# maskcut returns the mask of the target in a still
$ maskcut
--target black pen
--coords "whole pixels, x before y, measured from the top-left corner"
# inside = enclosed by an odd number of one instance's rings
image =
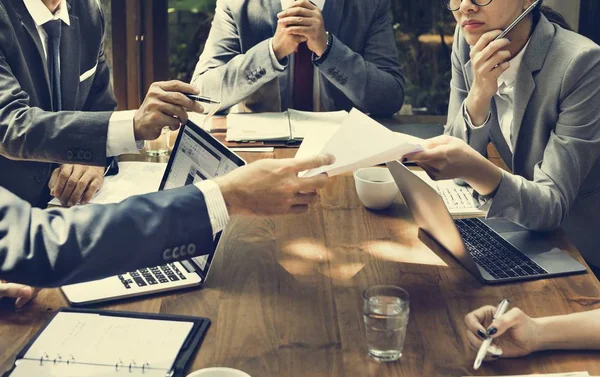
[[[190,94],[184,93],[185,96],[190,99],[198,102],[212,104],[219,104],[221,103],[210,98],[197,95]]]

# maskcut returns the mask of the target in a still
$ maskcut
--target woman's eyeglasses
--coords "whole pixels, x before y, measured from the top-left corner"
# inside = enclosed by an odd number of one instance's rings
[[[455,11],[459,10],[462,0],[441,0],[442,4],[449,10],[454,12]],[[492,1],[493,0],[470,0],[473,4],[478,6],[481,7],[489,5]]]

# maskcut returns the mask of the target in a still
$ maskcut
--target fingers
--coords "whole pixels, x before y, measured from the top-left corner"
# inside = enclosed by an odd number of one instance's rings
[[[58,179],[61,169],[60,165],[58,168],[54,169],[54,170],[49,181],[48,186],[50,190],[51,195],[55,196],[54,195],[53,190],[58,180]]]
[[[296,193],[295,195],[294,202],[293,206],[298,205],[307,205],[311,204],[315,202],[318,196],[319,195],[315,192],[312,192],[308,193]]]
[[[68,201],[76,187],[84,172],[81,166],[75,165],[68,165],[62,169],[60,174],[58,183],[54,190],[55,194],[54,196],[60,200],[62,205],[67,205]]]
[[[299,1],[294,1],[291,6],[286,9],[286,11],[288,11],[292,9],[304,8],[310,10],[315,10],[319,9],[315,4],[308,0],[301,0]]]
[[[483,326],[488,324],[490,318],[493,318],[493,314],[495,313],[495,308],[492,306],[485,306],[466,315],[464,319],[468,329],[472,334],[476,334],[482,341],[488,337],[486,336],[487,329]]]
[[[503,315],[495,319],[491,324],[487,330],[487,335],[493,338],[497,338],[503,334],[508,330],[513,327],[517,326],[524,323],[528,316],[518,308],[513,308]]]
[[[170,80],[172,81],[156,82],[151,85],[156,86],[161,89],[165,91],[195,94],[199,94],[199,90],[193,86],[191,84],[176,80]]]
[[[15,306],[18,310],[24,306],[29,302],[35,298],[41,289],[35,288],[31,288],[32,292],[32,294],[28,296],[18,296],[15,302]]]
[[[473,58],[475,54],[476,54],[481,51],[493,41],[496,37],[502,33],[502,31],[500,30],[494,30],[483,34],[479,39],[477,43],[473,46],[470,53],[471,53],[471,58]]]
[[[483,342],[483,340],[470,331],[466,332],[467,339],[471,348],[471,349],[476,350],[480,348]]]
[[[312,17],[314,14],[312,11],[307,8],[296,6],[285,9],[276,15],[280,21],[287,18],[304,18],[304,19]]]
[[[16,298],[15,306],[18,308],[21,308],[31,300],[36,297],[39,290],[25,285],[13,283],[2,282],[0,285],[0,297],[7,297]]]
[[[307,212],[309,207],[307,206],[309,205],[293,205],[290,209],[289,213],[292,214],[299,214]]]
[[[158,106],[158,110],[165,115],[172,118],[179,123],[179,122],[183,124],[187,123],[188,117],[186,110],[182,106],[174,105],[168,102],[165,94],[161,97],[165,100]],[[175,93],[170,93],[173,94]]]
[[[89,202],[102,186],[103,180],[102,178],[98,179],[99,178],[94,178],[88,185],[86,189],[82,195],[81,196],[80,202],[81,204],[85,204],[89,203]]]
[[[303,171],[321,167],[321,166],[330,165],[335,162],[335,157],[331,155],[325,155],[321,154],[323,155],[319,155],[297,159],[293,159],[293,167],[296,173]]]
[[[324,188],[327,184],[329,177],[325,174],[320,174],[313,177],[305,178],[298,178],[298,192],[306,192]]]
[[[475,56],[478,63],[484,62],[501,52],[508,52],[508,58],[510,58],[510,52],[506,51],[507,50],[499,51],[509,46],[511,41],[505,38],[495,41],[494,41],[485,46],[481,52]]]

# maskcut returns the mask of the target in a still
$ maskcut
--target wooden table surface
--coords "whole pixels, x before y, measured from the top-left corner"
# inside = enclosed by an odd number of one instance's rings
[[[469,350],[465,335],[464,315],[479,306],[497,303],[505,297],[534,317],[582,311],[600,307],[600,282],[590,274],[497,286],[484,286],[452,259],[442,259],[419,240],[418,230],[400,197],[389,210],[378,212],[366,210],[358,201],[352,176],[347,174],[332,178],[330,184],[321,193],[319,203],[304,215],[267,218],[232,218],[217,254],[207,283],[203,289],[187,290],[101,305],[104,309],[203,316],[212,319],[212,325],[189,370],[215,366],[234,367],[245,371],[254,377],[387,376],[471,376],[474,353]],[[375,284],[393,284],[405,288],[411,296],[411,311],[402,359],[395,363],[379,364],[370,360],[366,353],[361,294],[364,289]],[[55,310],[68,304],[58,289],[43,290],[36,300],[17,313],[5,302],[0,305],[0,371],[9,370],[17,353]],[[519,359],[498,361],[484,365],[475,375],[500,375],[580,371],[585,370],[600,376],[600,352],[543,352]],[[581,256],[558,230],[552,236],[555,242],[581,262]],[[274,157],[291,157],[296,151],[292,149],[277,149]],[[247,153],[243,156],[250,161],[274,154]]]

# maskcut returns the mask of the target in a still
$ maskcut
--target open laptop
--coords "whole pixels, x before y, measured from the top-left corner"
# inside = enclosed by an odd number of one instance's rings
[[[90,304],[105,301],[155,293],[202,285],[207,278],[222,232],[216,235],[214,240],[215,244],[214,251],[208,254],[199,256],[189,260],[170,263],[160,266],[142,269],[107,278],[89,282],[63,286],[62,291],[70,303],[74,305]],[[179,133],[178,137],[158,190],[170,189],[221,176],[245,164],[243,160],[212,136],[189,120]]]
[[[442,199],[437,192],[398,161],[390,161],[387,165],[418,226],[439,244],[444,249],[456,258],[462,265],[479,279],[486,283],[498,283],[523,280],[545,278],[560,275],[586,272],[586,268],[547,240],[543,233],[529,231],[507,220],[499,219],[486,219],[472,218],[457,220],[452,219]]]

